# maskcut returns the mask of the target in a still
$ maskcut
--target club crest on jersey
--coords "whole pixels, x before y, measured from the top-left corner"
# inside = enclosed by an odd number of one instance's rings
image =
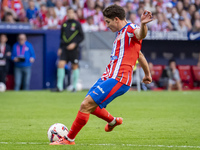
[[[116,56],[111,56],[110,58],[111,60],[115,60],[119,58]]]
[[[74,31],[76,26],[76,23],[72,23],[71,26],[71,30]]]
[[[128,37],[130,37],[130,38],[134,36],[134,34],[132,33],[127,32]]]
[[[65,23],[64,22],[63,27],[67,27],[67,24]]]

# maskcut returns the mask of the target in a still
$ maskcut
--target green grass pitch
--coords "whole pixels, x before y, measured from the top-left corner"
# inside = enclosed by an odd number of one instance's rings
[[[122,125],[115,128],[111,133],[106,133],[104,129],[106,122],[90,114],[90,118],[87,124],[80,132],[76,138],[76,145],[71,146],[71,145],[52,146],[48,145],[47,131],[50,126],[55,123],[64,123],[69,129],[74,120],[81,103],[85,96],[86,91],[74,93],[65,92],[59,93],[52,93],[48,91],[41,91],[19,92],[9,91],[4,93],[0,93],[0,150],[22,150],[26,149],[35,150],[63,150],[67,149],[86,150],[114,150],[118,149],[137,150],[162,150],[166,149],[181,150],[200,149],[200,91],[170,92],[139,92],[130,91],[115,100],[107,106],[107,110],[114,116],[119,116],[123,117],[124,121]]]

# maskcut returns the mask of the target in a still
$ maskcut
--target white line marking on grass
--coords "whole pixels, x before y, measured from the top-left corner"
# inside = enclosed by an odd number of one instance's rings
[[[144,145],[128,144],[121,144],[121,146],[125,146],[136,147],[158,147],[173,148],[199,148],[200,150],[200,146],[185,146],[169,145]],[[0,144],[12,144],[27,145],[47,145],[50,143],[48,142],[0,142]],[[87,145],[94,146],[115,146],[119,145],[120,147],[120,144],[77,144],[75,145],[89,146]]]

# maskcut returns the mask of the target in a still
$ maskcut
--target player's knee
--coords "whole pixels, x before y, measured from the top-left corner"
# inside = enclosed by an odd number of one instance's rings
[[[80,109],[81,112],[88,112],[89,110],[89,103],[88,102],[84,100],[81,104]]]
[[[88,97],[87,96],[81,104],[80,111],[86,113],[90,113],[94,111],[97,106],[92,103]]]
[[[74,70],[78,69],[78,64],[73,64],[72,67],[73,71]]]
[[[64,68],[66,63],[65,61],[59,61],[58,66],[58,68]]]

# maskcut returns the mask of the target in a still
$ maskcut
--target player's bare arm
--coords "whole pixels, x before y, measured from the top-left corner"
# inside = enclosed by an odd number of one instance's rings
[[[146,84],[148,84],[152,82],[152,79],[149,68],[146,58],[144,56],[140,50],[139,55],[138,61],[140,65],[144,71],[145,75],[145,77],[144,77],[142,82]]]
[[[138,40],[141,40],[145,38],[147,34],[148,28],[146,24],[152,21],[153,20],[152,13],[149,11],[145,10],[141,16],[141,24],[140,29],[137,29],[134,31],[135,35]]]

